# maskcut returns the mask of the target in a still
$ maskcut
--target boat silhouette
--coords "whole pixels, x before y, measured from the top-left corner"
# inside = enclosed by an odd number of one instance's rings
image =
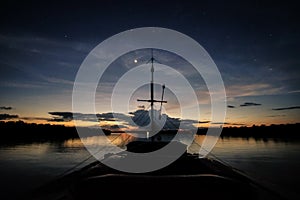
[[[161,111],[161,105],[168,102],[164,100],[164,93],[165,85],[162,86],[162,96],[161,100],[154,100],[154,83],[153,79],[154,67],[153,65],[154,61],[152,50],[151,64],[150,99],[138,99],[138,101],[150,103],[150,110],[146,112],[140,112],[148,118],[143,122],[142,117],[133,120],[144,127],[136,133],[148,136],[141,138],[135,137],[131,140],[127,140],[125,152],[106,154],[103,160],[94,162],[80,169],[67,174],[52,182],[41,187],[31,195],[31,199],[100,199],[109,198],[118,199],[122,198],[137,199],[145,198],[150,199],[164,198],[169,199],[176,198],[225,199],[284,199],[282,195],[277,191],[276,192],[264,184],[258,181],[241,171],[210,155],[201,159],[198,154],[192,154],[187,151],[188,146],[182,142],[163,138],[168,134],[173,135],[178,127],[168,129],[164,129],[160,123],[163,119]],[[154,171],[136,173],[120,171],[105,164],[111,162],[120,163],[128,156],[128,152],[133,153],[133,160],[135,155],[140,158],[144,156],[147,161],[147,153],[159,150],[165,147],[167,145],[175,149],[181,149],[184,153],[180,156],[171,153],[165,154],[160,154],[156,159],[158,161],[172,157],[176,157],[175,161],[164,167]],[[160,109],[154,110],[154,103],[160,103]]]

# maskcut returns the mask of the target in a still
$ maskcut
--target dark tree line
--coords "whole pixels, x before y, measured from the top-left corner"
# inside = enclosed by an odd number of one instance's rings
[[[44,141],[63,141],[67,139],[75,138],[79,138],[76,127],[69,127],[62,125],[39,124],[31,123],[26,123],[22,121],[15,121],[17,122],[10,121],[8,122],[0,121],[0,130],[1,138],[0,143],[5,143],[9,141],[31,142]],[[265,126],[263,125],[259,126],[245,127],[224,127],[221,134],[221,137],[238,137],[264,139],[280,139],[285,140],[296,139],[300,139],[299,129],[300,127],[300,122],[295,124],[286,124]],[[90,128],[81,128],[85,130],[86,136],[90,136],[99,135],[99,133],[96,129]],[[201,135],[205,135],[207,131],[207,128],[199,128],[197,134]],[[111,134],[110,130],[105,129],[104,132],[107,135]]]
[[[68,139],[75,138],[79,138],[77,131],[75,127],[69,127],[62,125],[39,124],[31,123],[26,123],[22,121],[18,121],[14,122],[12,121],[6,122],[0,121],[0,128],[1,140],[2,142],[11,141],[20,141],[24,142],[35,141],[62,141]],[[97,135],[97,131],[90,128],[84,128],[88,135],[86,136]],[[104,133],[108,135],[111,132],[108,130],[104,130]]]
[[[252,127],[224,127],[222,130],[221,137],[233,137],[258,138],[262,139],[266,138],[291,139],[300,139],[299,129],[300,127],[300,123],[295,123],[297,124],[284,124],[265,126],[266,125],[257,126],[253,125]],[[207,131],[207,127],[203,129],[198,129],[198,134],[201,135],[205,135]]]

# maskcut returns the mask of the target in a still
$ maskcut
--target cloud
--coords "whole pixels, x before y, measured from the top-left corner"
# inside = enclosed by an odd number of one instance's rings
[[[287,115],[267,115],[269,116],[265,116],[268,117],[272,118],[277,117],[285,117]]]
[[[145,107],[144,105],[140,105],[139,104],[138,109],[143,109],[144,111]]]
[[[48,121],[57,122],[69,122],[75,119],[76,120],[87,121],[91,122],[106,121],[122,121],[122,117],[123,119],[125,115],[120,113],[111,113],[91,114],[76,113],[68,112],[48,112],[49,114],[53,116],[53,118],[48,120]]]
[[[73,120],[73,113],[71,112],[48,112],[49,114],[54,116],[54,118],[48,120],[48,121],[57,122],[68,122]]]
[[[233,84],[226,87],[226,92],[228,97],[237,97],[254,96],[258,96],[273,95],[285,93],[284,87],[278,86],[280,87],[275,87],[271,84],[263,83],[244,83],[240,84]]]
[[[44,86],[39,83],[33,83],[17,82],[3,81],[5,82],[1,82],[1,85],[5,87],[19,88],[24,89],[41,89],[45,88]]]
[[[198,121],[199,124],[203,124],[210,123],[212,121]]]
[[[101,121],[116,121],[120,119],[126,115],[120,113],[116,113],[108,112],[110,113],[106,113],[96,114],[97,118]]]
[[[29,121],[36,120],[47,121],[52,120],[50,118],[40,117],[19,117],[19,119],[24,120],[31,120]]]
[[[240,126],[246,126],[246,124],[240,123],[224,123],[227,125]]]
[[[124,129],[128,128],[128,126],[122,125],[104,125],[100,127],[102,127],[102,128],[111,130],[115,130]]]
[[[283,110],[287,110],[300,109],[300,106],[291,106],[293,107],[288,107],[276,108],[271,109],[277,111]]]
[[[148,110],[138,110],[134,112],[130,112],[128,115],[121,113],[112,113],[112,112],[97,114],[85,114],[81,113],[63,112],[47,112],[54,117],[47,121],[56,122],[69,122],[75,119],[78,120],[93,122],[100,122],[101,128],[113,129],[134,128],[138,128],[138,126],[145,126],[150,123],[150,119],[149,115]],[[196,120],[172,118],[166,115],[167,120],[164,126],[164,130],[173,129],[177,129],[179,126],[183,129],[188,129],[195,128],[193,124],[202,123],[208,123],[211,121],[206,121],[200,122]],[[133,121],[127,119],[131,118]]]
[[[40,76],[41,78],[49,83],[58,84],[72,85],[73,87],[74,83],[74,82],[69,80],[58,78],[53,77],[49,77],[41,75]]]
[[[229,105],[226,106],[229,108],[235,108],[235,106]]]
[[[1,106],[0,109],[1,110],[12,110],[12,107]]]
[[[225,123],[219,122],[214,122],[211,124],[220,125],[227,125],[240,126],[244,126],[247,124],[239,123],[235,123],[223,122]]]
[[[66,42],[62,40],[57,39],[40,37],[28,36],[18,36],[4,35],[0,34],[0,43],[12,49],[14,49],[31,52],[31,53],[47,55],[59,55],[59,53],[56,49],[63,49],[72,50],[76,52],[85,53],[89,52],[91,48],[92,45],[90,44],[85,43],[77,41],[70,41]]]
[[[50,122],[67,122],[71,121],[70,119],[69,121],[64,119],[65,118],[54,118],[52,119],[47,120]]]
[[[241,107],[254,106],[261,106],[262,104],[250,102],[245,102],[245,103],[240,105]]]
[[[300,93],[300,90],[295,90],[287,92],[288,94],[299,93]]]
[[[0,120],[5,120],[18,118],[18,115],[3,114],[0,114]]]

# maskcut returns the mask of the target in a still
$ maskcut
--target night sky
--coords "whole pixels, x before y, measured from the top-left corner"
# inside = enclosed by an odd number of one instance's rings
[[[48,122],[53,116],[48,112],[72,112],[72,90],[77,71],[84,59],[92,49],[105,39],[120,32],[130,29],[141,27],[162,27],[176,30],[190,36],[205,48],[215,62],[221,73],[226,88],[228,108],[226,122],[233,125],[296,123],[300,120],[300,27],[300,15],[295,2],[287,1],[276,2],[270,1],[152,1],[104,1],[76,3],[72,1],[47,3],[35,2],[1,2],[0,12],[0,120],[20,120],[42,123]],[[206,109],[199,121],[209,120]],[[98,113],[109,112],[106,108],[100,106]],[[207,107],[207,103],[199,101],[200,106]],[[107,76],[114,75],[115,71],[111,71]]]

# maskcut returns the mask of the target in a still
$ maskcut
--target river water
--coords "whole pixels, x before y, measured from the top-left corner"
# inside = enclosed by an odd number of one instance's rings
[[[82,144],[79,139],[71,139],[63,142],[46,142],[25,144],[19,143],[0,146],[0,167],[1,199],[14,199],[19,198],[37,187],[62,175],[69,172],[70,169],[74,170],[78,169],[95,160],[89,153]],[[278,141],[270,139],[268,140],[259,140],[251,138],[230,138],[220,138],[211,155],[255,178],[262,181],[278,191],[285,194],[289,199],[300,199],[300,141]],[[86,138],[86,143],[92,145],[99,144],[103,138],[99,137]],[[103,154],[108,153],[104,151]]]

